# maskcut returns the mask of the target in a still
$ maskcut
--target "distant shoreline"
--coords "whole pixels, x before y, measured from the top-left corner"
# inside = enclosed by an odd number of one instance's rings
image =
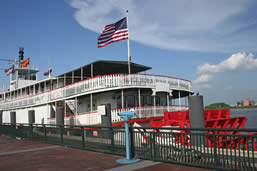
[[[230,109],[244,109],[257,108],[257,106],[244,106],[240,107],[230,107]]]
[[[220,103],[215,103],[205,106],[205,109],[246,109],[257,108],[257,105],[247,106],[231,106],[222,102],[218,102]]]
[[[257,106],[243,106],[237,107],[233,107],[229,106],[231,107],[223,107],[211,108],[213,109],[248,109],[257,108]],[[205,109],[210,109],[210,108],[206,108],[205,106]]]

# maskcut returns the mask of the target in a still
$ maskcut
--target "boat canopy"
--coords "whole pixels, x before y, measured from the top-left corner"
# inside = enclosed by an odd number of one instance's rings
[[[82,74],[84,78],[86,78],[91,77],[99,75],[104,75],[118,73],[128,73],[128,62],[126,61],[115,61],[103,60],[99,60],[84,66],[71,71],[58,76],[59,77],[63,77],[64,75],[69,76],[80,77]],[[131,73],[137,73],[145,71],[151,69],[151,67],[134,63],[131,62]]]

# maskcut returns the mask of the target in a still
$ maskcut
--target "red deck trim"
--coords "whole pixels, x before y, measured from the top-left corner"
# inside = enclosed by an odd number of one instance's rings
[[[157,106],[151,105],[148,105],[144,106],[137,106],[131,107],[117,108],[111,109],[113,110],[128,109],[134,108],[138,108],[143,107],[141,108],[148,107],[169,107],[167,106],[174,107],[189,107],[186,105],[155,105]]]

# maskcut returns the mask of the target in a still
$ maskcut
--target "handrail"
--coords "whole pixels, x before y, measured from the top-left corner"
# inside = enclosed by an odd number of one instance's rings
[[[114,73],[114,74],[98,75],[93,77],[87,78],[84,79],[76,82],[65,85],[58,87],[46,90],[47,91],[42,91],[38,93],[30,95],[25,95],[21,96],[18,98],[7,100],[5,101],[8,101],[17,100],[21,98],[34,96],[37,95],[44,93],[45,93],[56,90],[57,89],[63,88],[77,83],[93,79],[101,77],[109,76],[124,75],[138,75],[151,76],[167,78],[170,78],[178,80],[186,81],[191,83],[191,81],[189,80],[179,78],[168,76],[158,75],[150,74],[134,73],[129,74],[127,73]],[[2,102],[0,102],[0,103],[4,103]],[[13,90],[12,92],[14,92]]]
[[[213,129],[209,128],[205,129],[201,128],[184,128],[136,127],[130,127],[129,130],[130,134],[129,143],[131,147],[131,152],[132,156],[138,155],[136,156],[143,159],[154,160],[198,167],[202,167],[217,170],[257,170],[257,166],[256,162],[257,158],[256,134],[243,134],[247,131],[252,132],[257,132],[257,129],[227,129],[217,128]],[[114,127],[91,126],[77,125],[34,124],[2,124],[0,127],[0,135],[16,137],[38,141],[42,141],[47,143],[93,151],[101,152],[119,155],[124,155],[125,145],[124,127],[120,126]],[[237,134],[220,134],[215,132],[220,131],[227,132],[232,131]]]
[[[147,129],[152,130],[154,129],[159,130],[174,130],[197,131],[232,131],[239,132],[237,131],[246,132],[257,132],[257,128],[246,128],[242,129],[230,128],[188,128],[170,127],[141,127],[143,128],[147,130]],[[124,126],[115,127],[99,126],[96,125],[94,126],[76,125],[66,125],[48,124],[38,124],[32,123],[34,124],[24,123],[18,123],[14,124],[10,123],[2,123],[2,125],[14,125],[21,126],[25,125],[32,126],[57,126],[78,127],[82,127],[99,128],[115,128],[119,129]],[[132,127],[132,129],[138,129],[138,127]],[[252,135],[255,137],[257,137],[257,135],[255,134]],[[220,134],[221,135],[225,136],[224,135],[224,134]],[[249,135],[245,135],[243,136],[247,136]],[[218,135],[220,135],[219,134],[215,134]]]

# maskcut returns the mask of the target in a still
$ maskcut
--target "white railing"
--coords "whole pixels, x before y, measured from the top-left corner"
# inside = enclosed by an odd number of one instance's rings
[[[79,114],[74,117],[76,121],[76,124],[79,125],[96,125],[101,124],[101,115],[98,114],[98,111],[92,111],[94,112],[90,112],[83,114]]]
[[[148,106],[138,107],[134,107],[119,109],[113,109],[111,115],[112,113],[112,122],[117,122],[124,121],[120,118],[119,113],[123,112],[132,111],[130,110],[136,111],[136,117],[133,117],[138,119],[141,118],[146,118],[157,117],[164,116],[164,112],[167,111],[175,111],[184,110],[188,110],[188,106],[177,106],[171,105],[169,106]]]
[[[148,106],[138,107],[134,107],[119,109],[112,109],[111,113],[112,121],[113,123],[122,121],[124,120],[120,118],[119,113],[128,111],[132,110],[136,111],[136,117],[133,118],[135,119],[144,118],[148,118],[164,116],[164,112],[167,111],[171,111],[188,110],[188,106],[176,106],[173,105],[169,106]],[[65,125],[97,125],[101,124],[101,116],[102,115],[98,114],[98,111],[94,111],[92,112],[82,113],[71,116],[65,117],[64,122]],[[55,118],[48,118],[48,123],[54,124],[55,122]]]
[[[79,96],[80,94],[84,94],[89,93],[93,91],[101,90],[110,88],[123,87],[121,88],[132,87],[156,88],[157,84],[159,83],[168,85],[170,89],[174,89],[187,91],[191,92],[192,90],[190,81],[188,81],[176,78],[161,76],[156,75],[136,74],[114,74],[110,75],[99,76],[95,77],[81,81],[59,88],[39,94],[34,95],[21,98],[14,99],[0,103],[0,109],[4,110],[5,109],[12,109],[29,106],[38,105],[61,99],[66,98],[73,96]]]
[[[47,120],[47,124],[51,124],[55,125],[56,123],[56,118],[48,118]]]

